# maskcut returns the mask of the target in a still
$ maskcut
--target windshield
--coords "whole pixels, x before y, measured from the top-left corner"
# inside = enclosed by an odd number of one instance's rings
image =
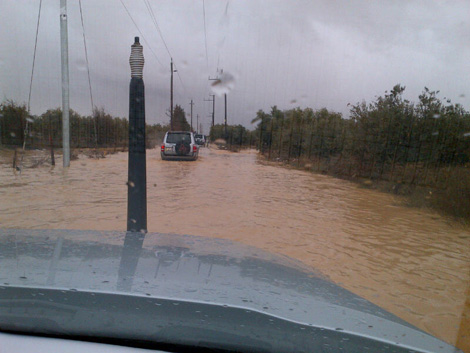
[[[66,333],[74,330],[61,315],[69,309],[88,318],[100,314],[87,309],[88,293],[109,294],[99,302],[125,303],[109,309],[108,323],[121,321],[123,309],[139,325],[159,312],[158,328],[142,337],[125,335],[125,325],[106,330],[86,324],[80,335],[138,339],[186,337],[185,344],[211,341],[218,333],[230,343],[249,336],[248,348],[285,351],[297,341],[268,338],[295,336],[306,346],[325,329],[327,338],[361,345],[372,347],[370,340],[423,351],[452,346],[470,353],[470,86],[468,77],[470,55],[470,4],[464,1],[350,2],[331,1],[203,0],[178,2],[163,0],[33,0],[25,2],[3,1],[0,5],[0,236],[0,302],[12,312],[0,311],[0,330],[48,334],[56,326]],[[60,290],[82,292],[68,308]],[[150,304],[140,297],[147,297],[155,308],[141,315],[130,309]],[[12,298],[36,295],[29,309]],[[270,318],[286,331],[270,330]],[[257,313],[255,319],[245,318],[243,310]],[[125,235],[137,232],[145,237],[137,240]],[[33,310],[35,304],[44,308],[44,314]],[[159,308],[159,299],[169,300]],[[45,302],[57,299],[57,306]],[[234,318],[234,327],[225,321]]]

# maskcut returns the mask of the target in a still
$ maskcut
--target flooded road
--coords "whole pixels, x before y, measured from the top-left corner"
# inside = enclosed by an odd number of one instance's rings
[[[148,230],[154,232],[180,233],[230,239],[295,258],[316,269],[335,282],[432,334],[469,352],[470,238],[470,229],[430,211],[405,207],[395,196],[361,188],[350,182],[320,175],[273,166],[259,160],[255,152],[234,153],[203,149],[197,162],[161,162],[158,150],[147,151],[148,208]],[[99,161],[82,156],[65,172],[60,165],[52,169],[48,165],[24,170],[22,175],[14,175],[10,162],[0,165],[0,228],[31,228],[121,230],[126,229],[127,175],[127,153],[119,153]]]

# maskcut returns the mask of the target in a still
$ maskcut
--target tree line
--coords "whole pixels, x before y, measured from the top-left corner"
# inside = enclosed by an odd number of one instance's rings
[[[467,165],[470,160],[470,114],[460,104],[454,104],[448,99],[438,99],[438,92],[425,88],[416,103],[403,98],[404,86],[396,85],[393,89],[369,103],[364,101],[350,106],[350,116],[346,119],[339,113],[323,109],[317,110],[300,108],[282,111],[275,106],[268,112],[258,111],[253,123],[257,123],[256,133],[259,150],[269,158],[307,164],[321,172],[331,172],[336,174],[375,179],[382,179],[445,187],[448,168]]]
[[[0,104],[0,145],[20,146],[24,143],[27,148],[42,148],[51,146],[62,147],[62,112],[61,108],[50,109],[40,115],[30,115],[25,104],[19,104],[11,100],[7,100]],[[127,147],[129,123],[127,118],[113,117],[102,108],[95,108],[93,114],[89,116],[83,116],[70,109],[70,143],[72,148]],[[146,133],[147,147],[152,148],[161,142],[166,131],[170,131],[170,124],[147,124]],[[181,130],[189,130],[189,125],[186,119],[184,110],[177,104],[174,110],[174,128]]]
[[[228,146],[238,147],[245,147],[250,146],[256,143],[256,137],[254,137],[253,131],[251,131],[239,124],[237,125],[227,125],[226,129],[224,124],[215,124],[210,130],[209,139],[213,142],[220,139],[225,141]]]

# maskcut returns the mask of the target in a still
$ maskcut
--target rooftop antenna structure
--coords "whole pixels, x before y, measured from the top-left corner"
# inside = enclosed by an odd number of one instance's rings
[[[68,40],[67,17],[67,0],[60,0],[60,27],[61,49],[61,66],[62,88],[62,123],[63,145],[63,167],[70,167],[70,134],[69,111],[70,107],[69,100],[69,73],[68,50]]]
[[[143,48],[139,41],[139,37],[135,37],[135,41],[131,48],[131,54],[129,60],[131,71],[131,77],[129,95],[129,143],[128,176],[128,201],[127,224],[127,231],[147,233],[147,204],[146,181],[146,155],[145,132],[145,90],[143,78],[143,71],[144,63]]]

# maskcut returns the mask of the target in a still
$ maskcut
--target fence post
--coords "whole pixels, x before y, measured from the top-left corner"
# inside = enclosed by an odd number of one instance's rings
[[[290,132],[289,142],[288,151],[288,155],[287,162],[291,161],[290,160],[291,154],[292,143],[293,131],[294,119],[294,115],[293,113],[291,117]]]
[[[449,177],[451,174],[452,167],[454,166],[455,156],[456,158],[457,153],[460,148],[459,147],[460,144],[458,132],[462,131],[464,124],[463,119],[460,119],[457,128],[457,133],[453,133],[453,151],[450,160],[448,164],[446,176],[444,179],[445,181],[444,185],[444,189],[447,189],[449,181]]]
[[[317,158],[317,171],[321,170],[320,169],[321,152],[322,152],[324,136],[324,133],[326,122],[325,125],[322,127],[320,137],[320,145]],[[319,120],[318,123],[319,125]]]
[[[376,163],[378,152],[376,152],[376,150],[378,151],[378,147],[376,146],[380,145],[379,139],[380,137],[380,132],[382,129],[379,122],[378,129],[378,130],[375,136],[373,144],[374,148],[372,155],[372,162],[369,175],[369,179],[372,179]]]
[[[299,142],[298,159],[298,168],[300,165],[300,159],[302,152],[303,133],[302,126],[303,121],[303,117],[302,115],[299,121],[299,136],[300,134]]]
[[[341,140],[340,151],[340,155],[337,161],[336,162],[334,167],[336,167],[342,160],[344,147],[345,137],[346,135],[344,123],[343,123],[341,127],[341,135],[342,133]]]
[[[51,161],[51,165],[54,166],[55,166],[55,160],[54,151],[53,140],[51,136],[50,138],[50,145]]]
[[[261,154],[263,153],[262,144],[262,133],[264,118],[262,115],[260,125],[259,142],[259,150]]]
[[[284,118],[284,114],[282,114],[281,117],[280,137],[279,140],[279,160],[281,160],[282,146],[283,138],[283,134]]]
[[[392,118],[394,115],[395,114],[390,114],[390,117],[388,122],[387,133],[386,142],[383,154],[383,159],[381,168],[379,176],[380,179],[382,179],[382,177],[384,170],[385,165],[387,160],[388,154],[388,149],[390,137],[391,127]]]
[[[230,132],[230,150],[232,150],[233,133],[233,125]]]
[[[410,183],[410,184],[414,184],[417,174],[417,170],[420,159],[422,144],[422,140],[421,136],[422,128],[421,128],[418,134],[418,137],[419,141],[417,154],[414,169],[412,179]]]
[[[433,140],[431,146],[431,150],[429,154],[428,152],[428,160],[426,161],[425,168],[423,184],[426,185],[427,178],[430,161],[432,158],[434,154],[434,150],[436,146],[436,142],[439,137],[438,132],[437,130],[437,135],[434,135],[435,133],[436,128],[437,124],[437,119],[434,119],[434,123],[432,124],[431,135],[431,139]],[[437,136],[434,139],[433,136]]]
[[[448,133],[449,123],[448,121],[445,121],[445,123],[442,135],[443,135],[443,139],[442,140],[436,167],[435,170],[435,178],[434,183],[437,187],[439,183],[439,177],[441,166],[441,161],[443,156],[442,154],[442,150],[445,149],[445,146],[447,142]]]
[[[17,165],[17,151],[16,147],[15,147],[13,159],[12,166],[13,169],[16,169]]]
[[[406,129],[404,123],[403,124],[404,119],[401,119],[400,124],[398,131],[398,139],[394,152],[393,157],[390,174],[389,180],[393,182],[393,176],[395,168],[398,151],[399,149],[402,145],[401,140],[402,142],[401,135],[402,137],[402,132],[404,133]],[[403,132],[402,130],[403,128]]]
[[[411,142],[413,131],[414,123],[415,119],[415,115],[413,113],[412,118],[410,123],[410,127],[408,135],[407,143],[405,151],[404,161],[404,165],[403,169],[401,182],[404,183],[406,176],[406,171],[408,163],[408,159],[409,151],[411,146]]]
[[[270,132],[269,147],[268,156],[268,160],[271,160],[272,143],[273,129],[273,125],[274,117],[272,117],[271,120]]]
[[[334,119],[333,122],[332,134],[330,137],[330,144],[327,149],[328,153],[327,165],[326,172],[327,173],[329,172],[331,161],[331,152],[332,146],[336,145],[335,144],[336,130],[336,119]],[[330,124],[331,116],[329,116],[328,119],[328,125],[327,125],[329,128]]]

